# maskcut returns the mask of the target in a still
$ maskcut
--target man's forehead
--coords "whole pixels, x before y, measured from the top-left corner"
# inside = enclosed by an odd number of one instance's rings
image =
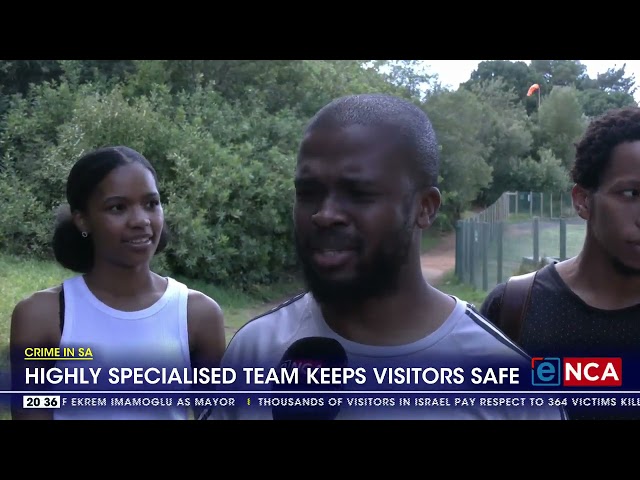
[[[603,172],[601,180],[606,183],[612,181],[616,181],[624,179],[640,181],[640,141],[627,142],[617,145],[612,152],[607,166]]]
[[[314,128],[307,132],[303,138],[300,154],[303,155],[316,151],[345,150],[350,150],[367,149],[373,144],[379,147],[387,143],[392,143],[395,138],[394,132],[390,127],[382,125],[375,125],[351,124],[349,125],[338,125],[326,126]]]
[[[307,148],[301,150],[297,164],[298,170],[315,169],[339,169],[343,172],[354,173],[359,173],[371,170],[387,170],[394,167],[401,153],[397,148],[397,144],[388,141],[379,135],[375,135],[371,130],[366,131],[359,129],[354,133],[350,131],[339,136],[325,136],[321,134],[310,141]]]
[[[294,178],[295,183],[300,185],[312,182],[332,183],[344,185],[368,185],[387,184],[407,175],[406,169],[401,167],[400,162],[388,155],[382,153],[370,155],[365,152],[365,154],[344,155],[334,158],[319,156],[311,156],[299,161],[296,167]]]
[[[373,174],[369,164],[361,161],[355,158],[344,158],[337,166],[336,162],[332,162],[316,157],[298,163],[295,174],[295,179],[304,178],[309,178],[322,175],[329,173],[335,177],[348,177],[353,179],[370,177]]]

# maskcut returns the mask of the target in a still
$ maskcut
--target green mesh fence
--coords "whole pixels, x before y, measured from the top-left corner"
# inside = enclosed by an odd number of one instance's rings
[[[515,274],[533,271],[553,259],[563,260],[575,256],[581,249],[585,232],[585,222],[575,213],[569,193],[558,194],[531,192],[505,192],[493,205],[469,218],[457,222],[456,229],[456,261],[455,272],[458,279],[479,289],[487,291]]]

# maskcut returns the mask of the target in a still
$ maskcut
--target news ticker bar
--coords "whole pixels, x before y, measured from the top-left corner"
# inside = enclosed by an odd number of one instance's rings
[[[89,395],[102,394],[121,395],[125,394],[140,395],[223,395],[349,395],[473,395],[479,396],[486,395],[564,395],[568,396],[579,395],[640,395],[640,390],[605,390],[601,389],[581,390],[474,390],[267,390],[152,390],[49,390],[0,390],[0,395],[29,394]]]
[[[563,395],[567,396],[580,395],[636,395],[640,396],[640,390],[606,390],[600,389],[580,390],[458,390],[329,390],[219,390],[78,390],[0,390],[0,395],[30,394],[35,395],[53,394],[64,395],[93,395],[97,394],[118,395],[159,395],[254,395],[370,395],[469,395],[476,396],[489,395],[493,396],[500,395]]]
[[[286,392],[258,391],[240,392],[236,391],[188,392],[164,391],[115,391],[65,392],[37,392],[22,394],[22,406],[26,409],[40,409],[114,407],[152,407],[195,406],[215,407],[242,406],[253,408],[280,406],[340,405],[344,407],[420,407],[550,407],[590,406],[640,408],[640,391],[600,391],[562,392],[557,391],[495,392],[458,392],[446,391],[416,392],[344,391],[306,392],[294,391]]]

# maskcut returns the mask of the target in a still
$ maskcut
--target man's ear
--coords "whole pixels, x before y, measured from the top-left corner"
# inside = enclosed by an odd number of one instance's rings
[[[571,190],[573,204],[574,208],[580,217],[585,220],[588,220],[590,215],[590,192],[582,186],[575,184]]]
[[[431,186],[419,192],[420,205],[416,223],[420,229],[425,229],[431,227],[437,217],[437,214],[441,205],[442,197],[438,188]]]
[[[91,233],[89,224],[85,216],[79,211],[72,212],[72,218],[73,222],[77,229],[81,232],[86,232],[87,234]]]

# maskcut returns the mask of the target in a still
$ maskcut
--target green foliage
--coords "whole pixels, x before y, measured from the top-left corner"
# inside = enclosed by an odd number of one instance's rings
[[[538,113],[539,133],[539,148],[550,148],[555,156],[559,159],[568,171],[571,167],[575,152],[574,143],[585,130],[587,121],[579,102],[576,89],[572,87],[554,87],[550,94],[541,105]]]
[[[21,255],[43,255],[48,252],[46,246],[49,240],[50,232],[47,222],[41,221],[47,217],[48,211],[43,204],[37,199],[35,187],[25,180],[17,176],[12,170],[0,171],[0,198],[4,199],[3,207],[0,211],[0,251]]]
[[[611,109],[637,105],[633,96],[627,93],[618,91],[608,92],[598,89],[593,88],[579,92],[578,98],[582,108],[586,116],[591,117],[600,115]]]
[[[510,183],[515,191],[558,192],[568,191],[570,187],[570,180],[568,172],[559,160],[550,149],[541,149],[539,153],[540,160],[535,160],[530,157],[519,159],[515,162]]]
[[[462,211],[479,195],[480,191],[488,186],[491,180],[491,168],[487,162],[490,152],[489,147],[481,142],[481,131],[484,120],[483,106],[475,95],[465,90],[454,92],[446,92],[428,99],[425,107],[438,134],[438,140],[441,146],[441,186],[444,198],[443,213],[447,215],[447,220],[453,223],[459,218]]]
[[[441,190],[445,201],[436,222],[437,230],[449,230],[458,218],[475,204],[488,204],[506,190],[562,191],[567,184],[574,140],[583,130],[587,117],[610,107],[629,104],[635,85],[620,68],[590,80],[576,61],[537,61],[528,66],[522,62],[483,61],[462,89],[454,92],[442,88],[437,78],[426,74],[422,62],[393,60],[269,61],[239,60],[49,60],[45,61],[0,61],[0,194],[4,201],[0,217],[0,250],[49,259],[54,211],[64,200],[66,178],[74,161],[82,154],[99,146],[123,144],[141,151],[156,168],[167,221],[173,235],[167,253],[154,259],[154,267],[165,273],[199,279],[210,284],[253,290],[286,277],[296,264],[292,244],[291,206],[293,198],[292,180],[297,150],[305,124],[317,110],[334,98],[352,93],[385,92],[411,99],[428,113],[437,131],[441,150]],[[537,97],[526,97],[526,89],[534,82],[542,85],[542,103],[538,110]]]
[[[524,62],[512,62],[501,60],[494,60],[480,62],[477,69],[471,75],[470,79],[463,84],[463,88],[472,89],[477,91],[477,86],[498,80],[498,86],[506,92],[514,92],[521,106],[526,108],[528,113],[534,110],[536,105],[536,98],[525,97],[530,86],[534,83],[541,83],[542,79],[537,72],[532,69]]]
[[[64,200],[66,177],[74,161],[89,150],[106,145],[125,144],[143,153],[157,169],[166,218],[173,238],[165,254],[154,260],[154,265],[167,272],[220,285],[232,285],[249,290],[285,277],[295,264],[291,230],[292,176],[295,165],[295,153],[307,115],[300,115],[300,109],[316,109],[338,94],[355,93],[355,85],[375,91],[374,85],[393,87],[378,74],[376,83],[367,84],[374,72],[360,66],[360,62],[251,62],[207,64],[208,69],[191,76],[187,67],[194,67],[194,62],[137,61],[135,71],[120,68],[113,76],[104,75],[105,69],[75,61],[60,62],[63,73],[57,83],[45,82],[33,87],[25,97],[14,97],[0,137],[4,150],[0,191],[9,201],[1,215],[0,246],[13,252],[50,258],[49,244],[54,211]],[[209,78],[225,66],[227,78],[239,80],[221,89],[219,80]],[[333,75],[341,80],[324,89],[322,81]],[[180,87],[167,83],[170,78],[181,78]],[[260,80],[266,88],[258,88]]]
[[[193,278],[201,278],[224,284],[233,283],[246,286],[273,280],[272,275],[280,273],[291,264],[289,212],[292,199],[290,175],[283,174],[292,166],[292,161],[275,150],[268,151],[261,161],[253,159],[250,145],[239,145],[232,149],[218,146],[211,140],[206,148],[175,156],[173,173],[175,179],[168,183],[167,214],[174,236],[174,245],[167,255],[169,264],[174,271]]]
[[[7,172],[1,179],[0,188],[7,191],[11,208],[3,213],[1,242],[15,243],[16,236],[37,232],[33,243],[44,252],[50,231],[51,211],[64,201],[65,180],[73,161],[89,149],[111,144],[127,145],[141,152],[151,160],[159,174],[161,191],[166,203],[166,217],[174,235],[164,263],[172,272],[217,283],[232,283],[244,286],[270,281],[291,266],[289,211],[292,197],[291,187],[292,157],[283,153],[278,147],[280,140],[291,145],[295,133],[286,120],[286,113],[279,116],[280,122],[267,122],[258,109],[248,118],[214,92],[197,91],[193,96],[181,98],[176,107],[168,110],[162,99],[166,97],[166,91],[152,89],[152,95],[127,99],[118,85],[104,95],[87,83],[79,88],[73,102],[42,101],[64,98],[69,86],[63,83],[60,88],[50,85],[43,85],[37,102],[21,101],[12,113],[5,139],[12,147],[7,153],[8,164],[12,166],[12,179]],[[30,144],[20,151],[18,138],[38,137],[38,133],[51,128],[51,118],[58,109],[64,122],[45,138],[51,140]],[[248,142],[251,132],[257,133],[254,145]],[[28,166],[21,166],[24,158],[31,160]]]
[[[487,163],[492,169],[492,180],[490,186],[482,191],[478,199],[480,204],[491,205],[504,191],[517,190],[520,182],[514,180],[514,173],[526,176],[527,170],[518,168],[518,163],[531,152],[534,125],[531,119],[527,116],[525,108],[518,100],[518,94],[506,84],[502,77],[498,78],[480,82],[472,85],[471,90],[482,104],[483,118],[479,141],[486,146],[490,153],[487,157]]]

